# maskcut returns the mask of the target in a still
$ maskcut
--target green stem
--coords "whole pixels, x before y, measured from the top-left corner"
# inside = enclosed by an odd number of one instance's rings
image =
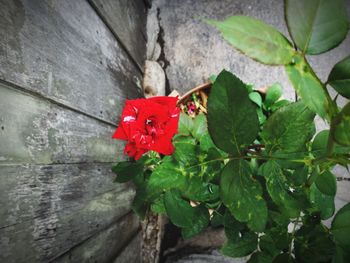
[[[327,147],[326,156],[331,156],[334,150],[334,142],[331,135],[332,132],[330,132],[329,135],[327,143]],[[330,129],[332,130],[332,128]]]
[[[237,160],[244,159],[250,159],[269,160],[287,160],[291,162],[300,163],[305,163],[305,160],[292,159],[277,157],[273,156],[269,156],[251,155],[243,155],[241,156],[233,156],[229,157],[221,158],[214,159],[199,163],[196,164],[191,166],[186,167],[186,169],[190,169],[195,167],[207,164],[212,162],[223,161]]]

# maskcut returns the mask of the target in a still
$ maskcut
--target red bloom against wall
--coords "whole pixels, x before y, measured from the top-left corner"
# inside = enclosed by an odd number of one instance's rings
[[[176,105],[178,98],[161,96],[145,99],[127,100],[124,107],[119,125],[112,138],[114,138],[128,141],[123,152],[136,160],[137,160],[145,153],[152,150],[165,155],[170,155],[174,152],[174,147],[172,143],[173,136],[177,133],[180,110]]]

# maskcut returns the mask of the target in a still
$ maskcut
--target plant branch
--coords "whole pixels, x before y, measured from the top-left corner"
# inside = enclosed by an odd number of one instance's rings
[[[299,220],[300,222],[300,215],[299,215],[294,223],[294,225],[291,233],[292,237],[291,241],[289,245],[289,258],[291,258],[292,254],[292,247],[295,237],[296,225],[297,227]]]
[[[254,144],[256,145],[251,145],[246,148],[251,149],[255,149],[262,150],[260,149],[265,148],[265,145],[264,144]]]

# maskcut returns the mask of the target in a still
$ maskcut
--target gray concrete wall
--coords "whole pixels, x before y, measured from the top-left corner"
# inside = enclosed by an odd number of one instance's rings
[[[141,83],[146,52],[146,6],[143,0],[128,1],[96,0],[59,1],[23,0],[0,0],[0,262],[113,262],[140,262],[140,230],[138,218],[129,210],[135,192],[130,185],[113,184],[114,175],[111,171],[112,163],[124,159],[122,143],[111,139],[125,100],[142,96]]]

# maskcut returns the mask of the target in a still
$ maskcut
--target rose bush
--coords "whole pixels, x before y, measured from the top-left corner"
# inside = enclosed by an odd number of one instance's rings
[[[174,152],[174,147],[172,143],[172,138],[177,132],[180,109],[176,106],[177,98],[173,97],[155,97],[148,99],[127,100],[121,116],[121,120],[112,138],[114,138],[128,141],[123,152],[137,160],[145,153],[152,150],[165,155],[170,155]]]
[[[350,262],[350,204],[345,205],[335,214],[335,197],[337,190],[337,180],[333,172],[334,165],[341,165],[347,168],[350,163],[350,102],[345,106],[336,104],[338,95],[349,99],[350,83],[350,56],[335,64],[325,84],[319,79],[308,62],[306,55],[323,53],[337,46],[346,36],[349,23],[342,0],[324,1],[286,1],[286,19],[293,43],[275,29],[261,21],[243,16],[235,16],[223,21],[210,21],[234,47],[261,63],[283,66],[300,99],[294,102],[280,99],[282,91],[281,85],[271,85],[263,95],[230,72],[224,70],[213,80],[205,111],[197,114],[197,99],[186,104],[186,113],[171,119],[172,113],[179,111],[171,107],[158,108],[152,103],[158,100],[128,102],[115,136],[129,141],[125,152],[138,159],[119,163],[111,169],[117,174],[116,182],[133,181],[136,187],[136,195],[131,208],[142,218],[149,211],[167,215],[172,223],[181,229],[182,237],[188,238],[198,234],[208,226],[224,228],[227,239],[221,250],[223,254],[234,257],[251,255],[248,262],[285,262],[318,263],[324,262],[341,263]],[[317,133],[314,121],[316,114],[328,122],[330,128]],[[333,98],[327,89],[331,86],[339,93]],[[334,216],[331,226],[325,222]],[[174,136],[178,119],[178,134]],[[157,153],[170,154],[163,157]]]

